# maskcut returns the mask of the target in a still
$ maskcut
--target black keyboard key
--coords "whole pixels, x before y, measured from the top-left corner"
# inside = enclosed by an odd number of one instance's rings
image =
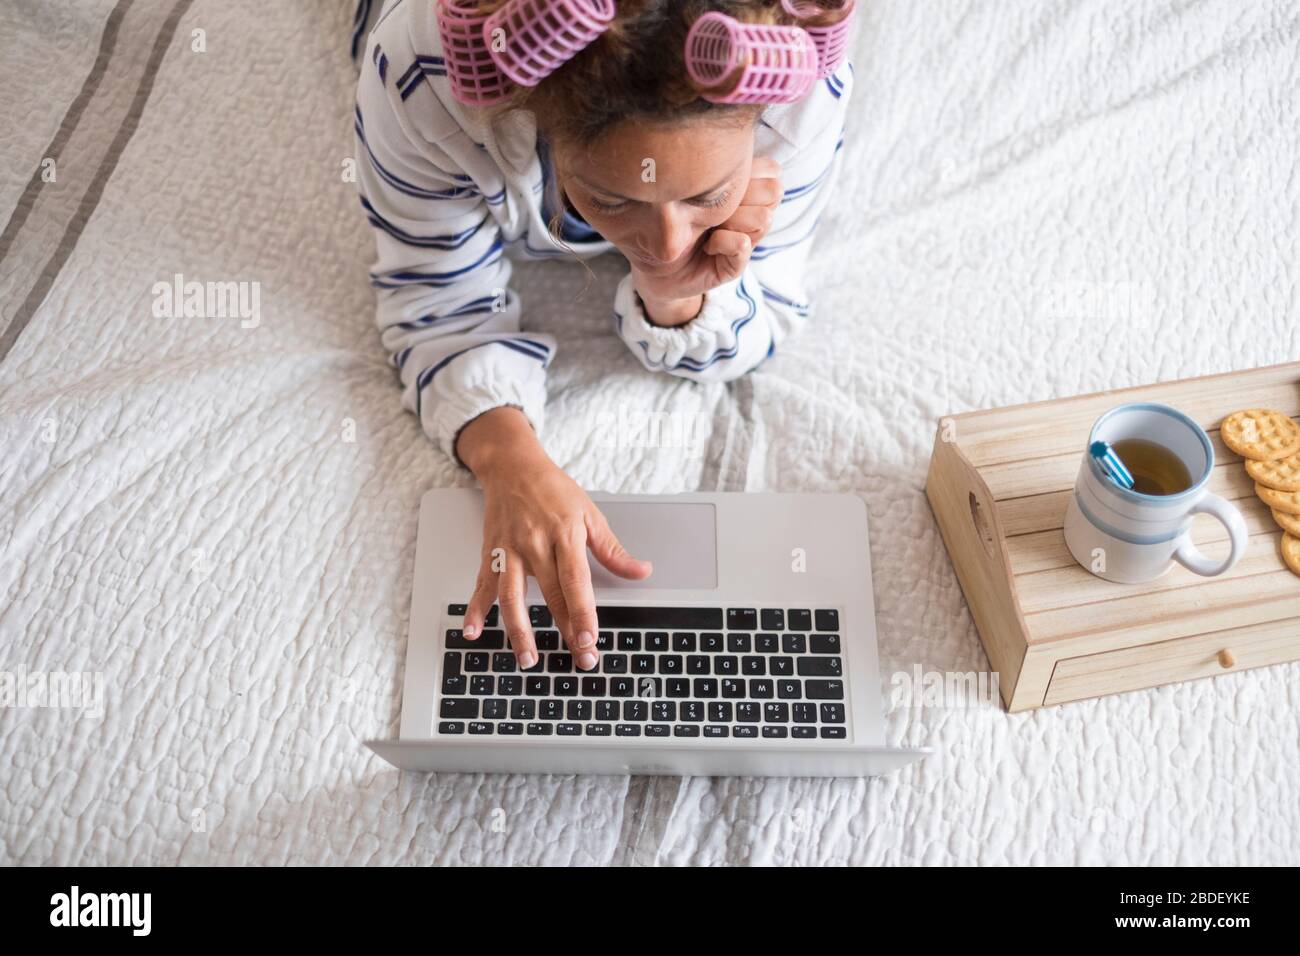
[[[804,694],[806,698],[814,700],[842,700],[844,696],[844,689],[842,680],[815,680],[811,679],[804,682]]]
[[[785,700],[791,700],[798,699],[802,696],[799,680],[779,680],[777,683],[777,693],[779,698]]]
[[[438,726],[438,730],[439,734],[463,734],[465,730],[465,723],[458,721],[441,721]]]
[[[440,703],[440,717],[444,719],[472,719],[479,717],[479,700],[472,698],[443,698]]]
[[[755,608],[728,608],[727,613],[727,630],[756,630],[758,625],[757,612]]]
[[[601,657],[601,666],[603,673],[610,674],[623,674],[627,673],[628,667],[628,659],[626,654],[606,654]]]
[[[698,723],[703,721],[704,717],[704,703],[694,700],[683,701],[680,706],[679,711],[679,719],[684,722]]]
[[[486,720],[502,719],[506,717],[508,705],[506,700],[501,698],[489,698],[482,701],[482,717]]]
[[[655,655],[647,654],[636,654],[632,656],[631,667],[632,674],[651,674],[655,673]]]
[[[467,605],[462,603],[455,603],[447,605],[447,616],[462,617],[465,613],[467,609]]]
[[[495,694],[495,678],[491,675],[475,675],[470,678],[470,694],[477,696],[487,696]]]
[[[730,723],[732,720],[733,704],[726,701],[715,701],[708,704],[708,719],[713,722],[720,723]]]
[[[459,696],[467,693],[467,679],[461,675],[444,676],[442,683],[442,694],[445,696]]]
[[[480,637],[472,641],[464,637],[463,632],[459,629],[448,629],[445,634],[445,648],[450,649],[473,649],[490,651],[505,649],[505,636],[503,631],[485,629]]]
[[[561,643],[559,631],[554,630],[539,630],[534,632],[534,642],[539,652],[552,652],[560,650]]]
[[[812,654],[840,654],[842,649],[839,634],[812,634],[809,640],[809,648]]]
[[[706,725],[704,729],[704,736],[708,738],[720,738],[729,736],[729,727],[717,725]]]
[[[689,724],[678,724],[674,726],[674,737],[700,737],[700,729],[698,726]]]
[[[799,634],[787,634],[782,637],[782,651],[786,654],[802,654],[806,652],[806,640],[805,635]]]
[[[475,721],[468,724],[469,733],[473,735],[491,735],[494,731],[494,724],[486,721]]]
[[[759,699],[769,699],[773,697],[774,693],[774,686],[772,681],[768,679],[749,679],[749,696]]]
[[[686,659],[687,673],[693,675],[710,674],[710,657],[703,655],[688,655]]]
[[[662,679],[642,676],[636,679],[637,697],[644,699],[652,699],[662,697]]]
[[[545,721],[558,721],[564,718],[563,708],[564,702],[556,699],[549,699],[539,702],[538,709],[538,719]]]
[[[762,729],[762,736],[765,738],[784,738],[788,737],[788,730],[785,726],[775,725],[764,725]]]
[[[721,633],[712,632],[700,634],[700,651],[707,653],[715,653],[723,651],[725,646],[723,635]]]
[[[785,723],[789,722],[789,705],[782,702],[768,702],[763,706],[764,721],[770,723]]]
[[[676,703],[673,701],[654,701],[651,706],[652,720],[662,722],[672,722],[676,720]]]
[[[785,618],[783,609],[762,609],[760,612],[760,625],[764,631],[781,631],[785,629]]]
[[[647,720],[649,711],[649,706],[647,701],[636,699],[631,700],[624,700],[622,708],[622,719],[625,721],[634,721],[638,722]]]
[[[547,671],[550,673],[568,673],[573,671],[573,659],[571,654],[567,653],[553,653],[547,655]]]
[[[464,656],[463,666],[466,673],[482,673],[488,671],[490,662],[489,654],[485,652],[466,652]]]
[[[779,651],[779,636],[774,633],[759,633],[755,635],[755,650],[762,654],[775,653]]]
[[[650,724],[645,727],[645,736],[650,737],[666,737],[670,736],[671,728],[668,724]]]
[[[492,654],[492,671],[499,673],[513,673],[516,669],[516,659],[512,653],[506,652],[496,652]]]
[[[743,723],[756,723],[760,721],[761,717],[761,706],[757,702],[749,701],[744,702],[740,702],[735,705],[736,713],[736,721]]]
[[[816,723],[817,719],[817,712],[815,704],[808,702],[797,702],[792,705],[792,714],[794,723]]]
[[[536,660],[530,667],[524,668],[520,668],[523,673],[530,674],[539,674],[544,671],[545,663],[545,656],[539,653]]]
[[[670,646],[670,639],[667,632],[659,631],[645,632],[645,649],[648,651],[654,651],[658,652],[667,651]]]
[[[498,694],[505,696],[517,696],[522,693],[523,682],[523,678],[516,675],[503,675],[498,678]]]
[[[719,628],[723,626],[723,611],[719,608],[696,608],[665,606],[655,607],[597,606],[597,616],[602,624],[615,629],[624,628],[635,628],[639,629],[658,628],[672,630],[698,630],[708,628]]]
[[[641,736],[641,726],[633,724],[618,724],[616,727],[616,734],[619,736]]]
[[[462,657],[461,653],[454,651],[447,651],[444,653],[442,673],[444,677],[451,676],[461,676],[463,672],[461,667]]]
[[[718,691],[717,680],[713,678],[696,678],[693,684],[694,696],[703,699],[711,699],[718,697]]]
[[[768,658],[771,675],[781,677],[793,675],[793,669],[794,657],[782,656],[779,655]]]
[[[596,736],[607,737],[611,735],[611,724],[607,723],[593,723],[585,725],[587,736]]]
[[[609,679],[609,694],[613,697],[632,697],[635,693],[635,680],[629,676],[616,676]]]
[[[805,726],[795,725],[791,730],[791,737],[800,739],[815,738],[817,733],[817,728],[810,726]]]
[[[810,610],[806,609],[790,609],[788,615],[787,626],[789,630],[796,631],[812,631],[812,616]]]
[[[558,736],[580,736],[582,733],[582,725],[574,723],[561,723],[556,725],[556,731]]]
[[[579,678],[575,675],[559,675],[554,678],[553,689],[553,693],[559,697],[575,697],[579,692]]]
[[[822,703],[820,706],[820,712],[821,722],[827,724],[843,723],[845,720],[845,712],[843,704],[833,703]]]
[[[581,680],[582,696],[590,698],[602,697],[606,695],[607,682],[605,677],[591,676],[583,676]]]
[[[523,734],[524,726],[522,723],[512,722],[501,722],[496,725],[498,735],[503,735],[514,736]]]
[[[548,607],[544,605],[529,605],[529,617],[530,625],[534,628],[548,628],[552,626],[553,620],[551,613]]]
[[[672,636],[672,649],[677,652],[682,653],[688,653],[695,652],[697,648],[697,642],[695,633],[677,633]]]
[[[641,634],[638,632],[632,632],[624,631],[618,633],[617,645],[619,650],[627,652],[634,651],[639,651],[641,648]]]
[[[681,674],[683,666],[683,659],[681,655],[672,654],[660,655],[658,665],[660,674]]]
[[[612,650],[614,643],[614,636],[613,632],[603,630],[598,632],[596,647],[599,652],[604,653]]]
[[[815,611],[815,625],[817,630],[822,631],[838,631],[840,627],[838,611],[834,609],[819,609]]]
[[[805,656],[799,658],[797,662],[797,672],[800,676],[813,677],[842,677],[841,661],[839,657],[817,656]]]
[[[737,657],[732,655],[720,655],[713,658],[714,664],[714,674],[730,676],[738,673],[739,662]]]
[[[820,729],[820,737],[830,739],[846,739],[846,729],[842,726],[822,726]]]
[[[510,710],[510,718],[514,721],[529,721],[535,719],[537,702],[530,699],[522,698],[511,701]]]
[[[745,681],[740,679],[725,678],[720,681],[720,690],[722,698],[731,699],[737,699],[746,696]]]
[[[682,698],[690,696],[690,683],[688,679],[684,678],[667,678],[665,681],[665,688],[666,696],[670,698]]]
[[[619,702],[611,700],[604,700],[595,702],[595,716],[598,721],[613,721],[618,719],[619,711]]]
[[[750,653],[752,646],[752,635],[745,633],[732,633],[727,635],[727,650],[734,654],[745,654]]]
[[[497,605],[493,605],[488,611],[484,619],[484,628],[496,628],[499,623],[499,609]]]
[[[741,663],[742,673],[748,676],[762,676],[766,674],[766,658],[760,656],[755,655],[743,657]]]
[[[551,735],[553,732],[553,725],[542,723],[529,723],[527,726],[527,734],[534,735],[540,736],[545,735]]]
[[[586,700],[578,699],[568,701],[566,707],[566,716],[569,721],[586,721],[591,719],[592,709],[592,700]]]
[[[526,692],[528,696],[537,697],[551,696],[551,678],[544,676],[529,676],[526,681]]]
[[[758,728],[755,726],[742,724],[734,727],[733,736],[736,738],[744,738],[746,739],[758,737]]]

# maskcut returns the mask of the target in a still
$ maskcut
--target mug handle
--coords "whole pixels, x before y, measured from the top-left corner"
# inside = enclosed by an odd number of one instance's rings
[[[1236,507],[1220,496],[1213,494],[1208,494],[1190,509],[1189,514],[1206,513],[1216,518],[1226,527],[1231,543],[1231,551],[1226,559],[1217,564],[1201,552],[1192,541],[1190,529],[1184,533],[1174,554],[1175,559],[1193,572],[1205,576],[1217,576],[1231,569],[1239,560],[1246,548],[1249,535],[1244,519]]]

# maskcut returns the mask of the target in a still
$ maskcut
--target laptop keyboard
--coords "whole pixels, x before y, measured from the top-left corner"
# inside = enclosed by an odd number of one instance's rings
[[[847,739],[846,694],[839,613],[836,609],[647,607],[598,606],[600,662],[593,671],[578,671],[545,605],[529,607],[539,659],[533,667],[520,671],[493,606],[478,640],[468,641],[458,627],[444,630],[437,730],[441,735],[656,738]],[[465,604],[448,605],[448,618],[463,617]]]

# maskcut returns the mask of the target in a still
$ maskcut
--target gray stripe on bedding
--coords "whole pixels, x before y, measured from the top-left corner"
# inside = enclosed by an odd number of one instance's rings
[[[151,91],[160,64],[179,21],[194,0],[175,0],[156,32],[152,27],[159,21],[151,4],[135,5],[133,0],[120,0],[106,23],[97,60],[79,94],[65,116],[46,155],[55,158],[59,180],[46,184],[37,169],[0,241],[0,282],[11,283],[5,298],[12,302],[23,296],[20,306],[0,333],[0,361],[5,358],[49,292],[99,202],[104,188],[136,128]],[[79,120],[89,112],[97,121],[82,125]]]

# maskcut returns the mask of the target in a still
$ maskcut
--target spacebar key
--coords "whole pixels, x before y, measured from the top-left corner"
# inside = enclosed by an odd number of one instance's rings
[[[613,629],[622,628],[653,628],[682,630],[721,629],[723,625],[723,612],[721,608],[704,608],[669,606],[647,607],[623,606],[603,606],[597,606],[597,616],[600,627]]]

